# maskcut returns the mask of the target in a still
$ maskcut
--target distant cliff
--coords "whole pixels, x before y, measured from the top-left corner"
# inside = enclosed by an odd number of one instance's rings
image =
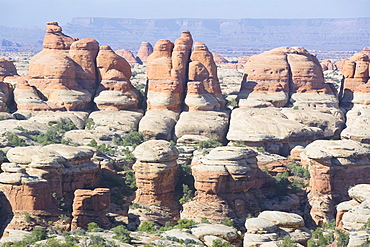
[[[139,19],[117,18],[96,18],[78,17],[73,19],[63,27],[65,33],[73,37],[90,37],[98,40],[101,45],[108,44],[114,49],[120,49],[124,48],[137,51],[142,41],[148,41],[153,44],[160,38],[175,40],[179,32],[183,30],[190,30],[195,40],[206,43],[211,50],[223,54],[245,54],[253,51],[264,50],[281,46],[302,46],[310,50],[341,51],[360,50],[370,44],[370,18],[330,19]],[[27,31],[20,29],[0,27],[0,40],[5,39],[20,43],[30,43],[37,44],[42,38],[43,31]]]

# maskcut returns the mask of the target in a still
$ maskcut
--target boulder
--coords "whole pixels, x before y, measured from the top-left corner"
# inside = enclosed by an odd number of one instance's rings
[[[369,127],[368,129],[370,119],[369,118],[370,111],[370,107],[365,105],[366,106],[360,105],[355,105],[353,108],[346,113],[346,127],[341,133],[341,139],[347,139],[357,141],[363,143],[370,144],[370,132]]]
[[[311,237],[310,231],[304,227],[304,221],[302,217],[296,214],[277,211],[262,211],[257,218],[251,218],[246,220],[245,224],[247,231],[244,237],[244,247],[261,246],[280,246],[279,239],[283,239],[287,235],[296,243],[305,246],[307,245],[307,242]]]
[[[178,121],[175,127],[174,139],[179,139],[186,135],[192,135],[203,136],[209,138],[217,139],[218,141],[223,142],[229,125],[229,113],[226,111],[191,111],[187,112],[182,112]]]
[[[139,132],[143,133],[145,139],[149,140],[152,139],[162,140],[166,140],[170,141],[172,139],[172,135],[174,127],[179,118],[179,113],[173,111],[163,110],[147,110],[144,116],[139,123]]]
[[[267,108],[263,110],[252,108],[237,108],[232,111],[229,130],[227,134],[227,139],[233,142],[242,141],[248,146],[263,146],[266,151],[272,153],[284,155],[288,155],[291,149],[295,146],[300,145],[305,146],[314,140],[324,138],[324,131],[317,127],[311,127],[288,118],[283,112],[276,108]],[[332,120],[335,124],[337,121]],[[338,128],[334,127],[334,131]]]

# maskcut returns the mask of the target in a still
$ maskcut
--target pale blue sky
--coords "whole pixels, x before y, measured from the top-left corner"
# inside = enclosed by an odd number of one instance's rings
[[[171,18],[208,18],[229,19],[252,18],[337,18],[370,17],[370,0],[55,0],[0,0],[0,26],[28,27],[33,26],[44,27],[46,22],[51,21],[57,21],[62,25],[68,22],[74,17],[102,17],[147,19]]]

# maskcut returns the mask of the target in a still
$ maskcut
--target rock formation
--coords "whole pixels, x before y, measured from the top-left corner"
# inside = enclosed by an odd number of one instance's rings
[[[136,59],[137,58],[142,64],[146,64],[148,56],[153,52],[153,48],[151,44],[149,42],[143,41],[145,42],[142,42],[138,51]]]
[[[178,171],[178,166],[176,160],[178,157],[178,150],[168,142],[163,140],[151,140],[139,145],[133,152],[137,159],[133,167],[135,173],[137,190],[134,202],[145,208],[147,207],[151,208],[151,211],[144,210],[145,212],[135,212],[135,214],[143,215],[146,218],[156,218],[163,223],[169,219],[173,220],[179,217],[178,203],[175,199],[175,191],[176,179]],[[171,215],[164,217],[163,214]]]
[[[304,227],[304,221],[302,217],[296,214],[277,211],[262,211],[257,218],[251,218],[246,220],[245,225],[247,231],[244,237],[244,247],[261,246],[279,246],[280,242],[285,236],[289,235],[292,240],[296,243],[306,246],[308,240],[311,236],[310,231]]]
[[[311,190],[307,197],[311,206],[311,216],[317,225],[321,226],[324,222],[328,222],[334,218],[335,210],[334,206],[340,202],[349,199],[346,192],[349,187],[361,183],[370,183],[370,179],[367,175],[370,170],[369,153],[370,155],[370,146],[355,141],[347,140],[330,141],[318,140],[307,146],[301,156],[304,162],[309,166],[310,176],[310,184]]]
[[[17,71],[12,61],[7,60],[2,58],[0,58],[0,112],[4,112],[8,110],[14,105],[13,100],[13,86],[9,83],[3,81],[7,77],[18,77]]]
[[[141,64],[142,63],[138,62],[137,58],[135,58],[135,57],[130,50],[126,49],[122,49],[115,51],[116,54],[122,57],[131,65],[137,64]]]
[[[335,65],[333,64],[331,60],[327,59],[325,59],[321,61],[321,64],[320,62],[323,71],[329,70],[333,70],[335,69]]]
[[[241,89],[239,95],[239,107],[263,107],[270,106],[281,107],[287,105],[290,99],[294,106],[319,107],[338,107],[335,88],[329,84],[324,83],[324,79],[321,67],[319,62],[315,56],[309,53],[304,48],[296,47],[292,48],[284,47],[280,47],[251,57],[244,67],[244,76]]]
[[[90,39],[78,41],[76,45],[71,44],[77,40],[64,35],[61,28],[55,21],[47,24],[47,32],[44,39],[44,49],[30,60],[28,86],[25,82],[21,90],[25,91],[29,90],[30,94],[37,99],[31,99],[34,110],[84,110],[90,107],[92,95],[89,91],[95,82],[93,78],[95,72],[94,67],[94,56],[97,52],[97,42]],[[22,93],[18,93],[15,99],[17,101],[28,100],[22,96]],[[35,108],[35,103],[40,103],[39,109]],[[68,52],[72,46],[72,50],[71,57]],[[84,82],[84,86],[77,83]],[[76,58],[75,62],[72,58]]]
[[[369,103],[368,96],[370,91],[369,88],[368,81],[370,77],[369,74],[369,57],[364,53],[357,53],[344,63],[342,73],[345,79],[344,83],[344,87],[343,96],[341,100],[341,104],[346,108],[350,108],[354,105],[368,105]]]
[[[190,62],[189,67],[187,90],[186,96],[184,101],[186,109],[190,111],[186,112],[182,112],[179,120],[175,127],[175,135],[174,139],[178,139],[185,135],[196,135],[210,138],[214,138],[222,142],[224,141],[228,125],[229,113],[225,111],[219,111],[225,109],[225,104],[226,102],[222,95],[217,75],[217,68],[212,55],[204,44],[196,41],[191,57],[192,62]]]
[[[223,65],[229,63],[229,61],[219,54],[215,53],[212,53],[212,55],[214,59],[216,65]]]
[[[97,57],[97,65],[99,72],[99,76],[100,84],[97,90],[94,101],[100,110],[118,110],[137,109],[139,104],[140,96],[138,90],[132,86],[130,81],[131,73],[131,67],[125,59],[119,56],[108,46],[102,46]]]
[[[369,210],[370,202],[369,200],[370,196],[370,184],[358,184],[348,190],[348,194],[353,200],[342,202],[337,205],[337,209],[336,224],[338,228],[343,228],[350,232],[350,238],[348,246],[362,246],[370,243],[370,234],[364,228],[365,225],[370,218],[370,208]]]
[[[79,189],[74,192],[74,199],[72,209],[73,209],[72,214],[73,217],[71,225],[71,230],[87,229],[87,227],[90,222],[94,222],[98,224],[100,228],[106,229],[110,228],[111,224],[106,216],[106,211],[110,204],[110,192],[108,188],[97,188],[93,190]]]
[[[181,218],[193,219],[200,222],[203,217],[207,218],[210,222],[220,222],[228,217],[234,219],[237,224],[243,224],[246,216],[260,211],[258,203],[252,192],[260,188],[263,182],[262,178],[265,174],[258,168],[256,159],[257,153],[251,149],[239,147],[219,147],[211,150],[209,154],[197,158],[194,157],[191,165],[192,171],[195,181],[195,197],[190,201],[184,204]]]
[[[54,144],[43,147],[37,146],[22,147],[18,147],[10,149],[7,154],[7,159],[12,163],[3,163],[1,167],[4,172],[0,174],[0,191],[4,194],[3,201],[7,202],[11,207],[11,213],[15,215],[7,227],[9,229],[25,229],[30,230],[32,226],[36,223],[40,225],[47,225],[48,220],[56,221],[62,212],[57,210],[56,205],[61,203],[62,199],[64,204],[64,210],[68,210],[72,203],[74,191],[78,189],[96,187],[100,181],[100,168],[91,161],[94,152],[89,149],[80,147],[75,147],[58,144]],[[35,221],[25,223],[24,216],[25,212],[31,213],[31,217],[35,215]]]
[[[76,80],[77,84],[81,86],[83,89],[88,90],[91,95],[94,95],[97,85],[97,78],[96,59],[99,49],[99,43],[95,40],[90,38],[86,38],[73,42],[69,51],[69,57],[75,62],[76,70]]]
[[[48,22],[46,28],[46,34],[44,38],[43,47],[45,49],[70,50],[69,49],[72,43],[79,39],[69,37],[62,33],[62,29],[58,24],[57,22]]]

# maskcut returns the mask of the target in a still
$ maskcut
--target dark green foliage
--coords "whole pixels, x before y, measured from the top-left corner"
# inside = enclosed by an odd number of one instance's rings
[[[154,222],[142,222],[140,226],[138,228],[139,231],[146,232],[155,232],[156,230],[156,226]]]
[[[225,218],[222,223],[223,224],[227,226],[234,227],[234,222],[229,218]]]
[[[222,240],[218,238],[218,239],[213,240],[212,245],[212,247],[230,247],[231,245],[230,243],[223,241]]]
[[[264,147],[257,147],[256,150],[261,153],[265,153],[265,151]]]
[[[125,172],[125,185],[132,189],[133,191],[137,189],[136,185],[136,181],[135,174],[133,170],[126,166],[124,166],[122,167]]]
[[[176,228],[182,229],[186,228],[189,229],[195,225],[197,224],[192,220],[186,219],[179,219],[177,223],[178,224],[173,227]]]
[[[198,145],[199,149],[212,148],[218,147],[223,145],[216,139],[212,138],[209,139],[204,141],[200,141]]]
[[[109,241],[106,239],[100,236],[96,235],[91,235],[90,238],[90,242],[89,247],[118,247],[113,241]]]
[[[203,223],[210,224],[210,222],[206,217],[202,217],[201,219],[201,223]]]
[[[312,235],[311,239],[307,242],[308,247],[322,247],[332,244],[336,239],[337,243],[337,247],[344,247],[348,245],[349,237],[349,235],[344,231],[339,229],[335,229],[335,220],[332,220],[331,222],[323,224],[323,227],[319,227],[312,231],[311,230]]]
[[[133,162],[137,161],[136,160],[136,159],[132,152],[127,148],[124,150],[124,154],[126,158],[126,160]]]
[[[93,119],[92,118],[88,118],[86,121],[85,125],[85,129],[90,130],[92,130],[95,125],[95,123]]]
[[[122,225],[116,227],[111,229],[114,233],[113,238],[118,240],[123,243],[131,243],[132,241],[132,237],[130,236],[130,232]]]
[[[49,127],[45,134],[41,133],[42,134],[31,134],[26,130],[22,130],[27,133],[32,140],[44,146],[47,145],[57,143],[62,143],[67,144],[68,140],[62,140],[63,136],[66,132],[71,130],[76,129],[76,127],[74,123],[70,121],[67,121],[63,123],[62,122],[58,122],[55,124],[49,123]]]
[[[22,146],[26,146],[26,144],[25,140],[19,137],[13,133],[8,131],[5,135],[7,139],[11,146],[15,147]]]
[[[86,231],[91,232],[101,232],[104,230],[100,228],[97,223],[93,222],[89,222],[91,223],[88,223],[88,230]]]
[[[160,228],[159,231],[163,232],[166,231],[170,230],[174,228],[173,224],[169,221],[165,222],[165,225]]]
[[[193,192],[186,183],[182,185],[183,189],[183,195],[179,200],[180,204],[182,204],[186,203],[186,202],[191,200],[194,196]]]
[[[294,241],[293,241],[289,235],[286,235],[283,239],[280,246],[283,247],[295,247],[296,245]]]
[[[123,146],[133,146],[134,148],[144,142],[144,137],[142,133],[135,131],[130,131],[129,133],[122,138],[120,139],[116,139],[112,142],[116,145]]]
[[[40,227],[36,227],[31,233],[31,234],[23,238],[23,240],[15,243],[6,243],[5,242],[4,247],[28,247],[38,241],[44,240],[47,238],[47,234],[46,230]]]
[[[103,144],[105,143],[98,145],[96,141],[97,140],[92,139],[88,145],[89,146],[93,147],[99,150],[102,154],[109,155],[113,155],[115,152],[112,147],[108,144]]]

